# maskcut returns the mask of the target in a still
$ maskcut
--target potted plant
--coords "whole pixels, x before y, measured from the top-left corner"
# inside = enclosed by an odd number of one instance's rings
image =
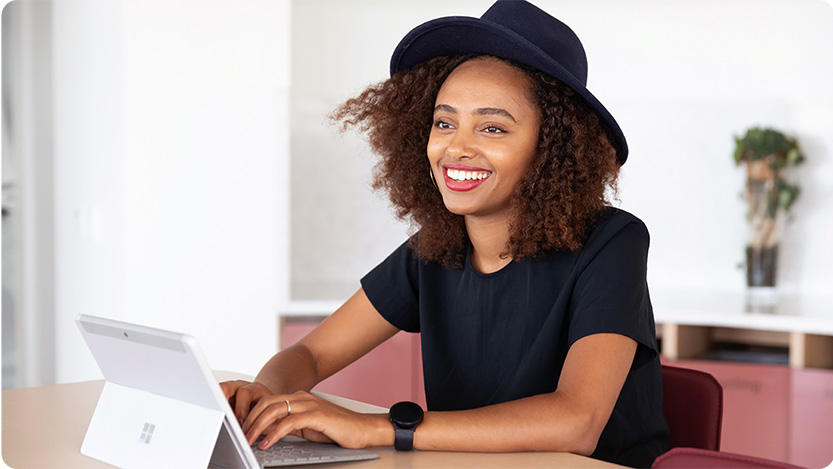
[[[748,219],[751,229],[751,239],[746,249],[747,285],[751,287],[774,287],[776,282],[777,260],[779,236],[779,226],[799,195],[800,189],[797,185],[789,183],[785,178],[786,168],[800,164],[804,161],[804,157],[800,151],[796,140],[776,130],[755,127],[748,130],[742,138],[735,137],[736,146],[734,156],[736,165],[744,164],[746,168],[746,181],[743,196],[748,205]]]

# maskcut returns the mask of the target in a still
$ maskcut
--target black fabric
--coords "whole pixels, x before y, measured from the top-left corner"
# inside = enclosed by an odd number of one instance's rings
[[[470,409],[554,391],[569,347],[580,338],[597,333],[616,333],[632,338],[639,344],[632,366],[609,421],[600,438],[593,457],[630,466],[647,467],[668,448],[668,431],[662,412],[662,382],[654,322],[646,279],[646,269],[649,235],[642,221],[628,213],[611,207],[600,216],[595,229],[580,252],[551,252],[541,261],[512,262],[493,274],[482,274],[473,269],[468,255],[463,270],[454,270],[418,260],[406,242],[362,279],[362,287],[375,308],[393,325],[407,332],[421,332],[424,376],[428,409],[434,411]]]

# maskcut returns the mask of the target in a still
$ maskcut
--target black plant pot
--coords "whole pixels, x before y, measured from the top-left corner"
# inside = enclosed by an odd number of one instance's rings
[[[751,287],[773,287],[776,285],[777,263],[778,245],[770,247],[764,247],[759,249],[755,249],[751,246],[747,246],[746,251],[747,285]]]

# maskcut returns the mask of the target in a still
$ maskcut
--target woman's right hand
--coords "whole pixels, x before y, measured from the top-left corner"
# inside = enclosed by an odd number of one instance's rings
[[[232,408],[239,423],[242,426],[248,416],[251,409],[265,396],[273,395],[274,393],[261,383],[245,381],[246,380],[236,380],[219,383],[225,396]]]

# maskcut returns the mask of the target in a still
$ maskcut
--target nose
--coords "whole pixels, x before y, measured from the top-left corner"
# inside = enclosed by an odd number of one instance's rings
[[[446,149],[446,154],[451,157],[456,159],[471,158],[475,156],[476,150],[473,145],[473,143],[469,135],[464,132],[459,131],[454,133],[454,134]]]

